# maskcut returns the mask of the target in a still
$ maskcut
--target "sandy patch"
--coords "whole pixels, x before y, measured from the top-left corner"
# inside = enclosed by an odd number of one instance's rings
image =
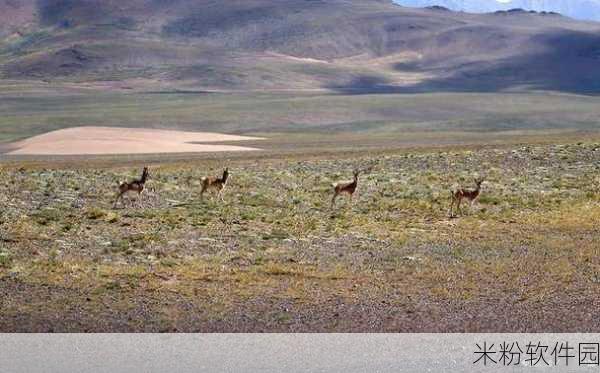
[[[189,132],[151,129],[123,128],[97,127],[76,127],[51,132],[30,138],[20,142],[12,144],[16,150],[11,151],[7,154],[20,155],[84,155],[174,153],[197,152],[219,152],[260,150],[256,148],[238,146],[204,143],[261,140],[260,138],[249,137],[202,132]]]
[[[265,57],[270,58],[286,59],[290,61],[305,63],[315,63],[328,64],[329,62],[325,60],[311,58],[299,57],[273,52],[268,52],[264,54]]]

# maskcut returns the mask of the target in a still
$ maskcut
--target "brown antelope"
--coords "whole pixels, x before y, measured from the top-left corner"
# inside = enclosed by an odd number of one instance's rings
[[[465,199],[469,201],[472,207],[474,201],[480,196],[481,188],[484,178],[478,178],[474,180],[476,185],[475,189],[468,189],[460,188],[454,191],[451,191],[451,203],[449,213],[450,218],[455,217],[453,209],[456,204],[458,212],[462,214],[461,208],[460,208],[462,200]]]
[[[149,176],[148,167],[144,167],[141,178],[134,180],[130,182],[123,182],[119,184],[119,190],[113,206],[116,206],[117,202],[128,192],[138,192],[138,199],[140,198],[142,193],[145,189],[145,184]]]
[[[353,196],[357,188],[358,184],[358,177],[361,171],[358,170],[354,170],[354,178],[352,182],[347,182],[337,183],[333,184],[334,194],[331,202],[331,206],[333,209],[337,197],[342,194],[348,194],[350,201],[352,201]]]
[[[202,199],[205,192],[210,189],[214,189],[218,190],[217,197],[220,197],[222,202],[225,202],[222,194],[225,187],[227,183],[229,177],[229,173],[228,168],[225,168],[222,177],[203,177],[201,180],[201,184],[202,188],[200,194],[200,198]]]

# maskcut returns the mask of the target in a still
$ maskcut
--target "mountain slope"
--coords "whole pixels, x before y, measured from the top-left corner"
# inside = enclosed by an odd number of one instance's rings
[[[599,91],[600,74],[595,67],[600,57],[599,24],[574,21],[557,15],[521,12],[475,15],[432,9],[403,8],[384,0],[173,0],[0,0],[0,76],[4,79],[85,82],[112,82],[111,87],[153,89],[234,90],[281,89],[291,90],[322,89],[349,92],[389,92],[455,90],[482,91],[513,89],[542,89],[592,93]]]

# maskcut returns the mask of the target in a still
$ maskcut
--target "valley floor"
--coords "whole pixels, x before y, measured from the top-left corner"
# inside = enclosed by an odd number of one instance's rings
[[[222,204],[212,195],[200,202],[200,177],[220,173],[225,162],[212,159],[150,164],[148,191],[139,205],[135,197],[113,210],[112,204],[118,181],[139,176],[139,166],[73,163],[45,164],[13,161],[0,166],[0,332],[504,332],[599,332],[600,248],[600,142],[582,142],[484,147],[355,152],[319,155],[245,156],[230,159],[231,179]],[[475,175],[486,175],[481,199],[459,219],[448,219],[449,191],[457,184],[470,186]],[[353,205],[342,199],[330,209],[331,182],[350,178],[354,167],[372,167],[372,171],[361,178],[357,198]]]

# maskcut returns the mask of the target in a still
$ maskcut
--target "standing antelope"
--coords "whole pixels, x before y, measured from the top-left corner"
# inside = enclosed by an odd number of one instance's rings
[[[451,191],[451,203],[449,213],[450,218],[455,217],[453,209],[456,204],[458,212],[462,214],[460,206],[463,199],[469,200],[471,207],[474,201],[480,196],[481,188],[484,178],[478,178],[474,180],[476,185],[475,189],[466,189],[460,188],[454,191]]]
[[[123,182],[119,184],[119,191],[117,192],[117,196],[113,205],[116,206],[117,202],[128,192],[138,192],[138,200],[141,196],[141,195],[145,188],[145,184],[149,176],[148,167],[144,167],[141,178],[130,182]]]
[[[353,196],[357,188],[358,184],[358,177],[361,171],[358,170],[354,170],[354,178],[352,182],[348,182],[336,183],[333,184],[334,190],[334,194],[331,203],[331,207],[333,208],[335,204],[336,198],[341,194],[348,194],[350,200],[352,201]]]
[[[201,180],[202,189],[201,190],[200,197],[202,200],[204,192],[210,189],[214,189],[218,190],[217,197],[220,197],[222,202],[225,202],[222,194],[225,187],[227,183],[229,177],[229,173],[228,168],[225,168],[222,177],[203,177]]]

